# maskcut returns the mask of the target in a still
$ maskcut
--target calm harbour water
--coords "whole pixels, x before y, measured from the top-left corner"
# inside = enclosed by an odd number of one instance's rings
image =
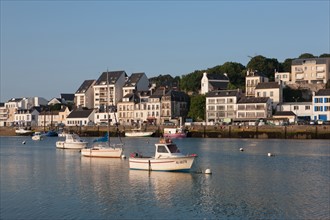
[[[180,139],[175,141],[184,153],[197,153],[198,157],[193,170],[198,171],[210,168],[214,174],[153,172],[129,170],[128,159],[81,158],[79,151],[56,149],[55,143],[59,138],[47,138],[42,141],[32,141],[30,137],[0,137],[0,170],[1,174],[0,197],[0,219],[224,219],[228,218],[259,219],[330,219],[330,149],[329,140],[268,140],[246,139]],[[156,138],[124,138],[126,157],[130,152],[138,151],[144,154],[153,154]],[[276,157],[267,157],[268,152],[274,153]],[[95,138],[84,138],[90,142]],[[27,140],[26,145],[22,144],[22,140]],[[243,146],[244,152],[238,151]]]

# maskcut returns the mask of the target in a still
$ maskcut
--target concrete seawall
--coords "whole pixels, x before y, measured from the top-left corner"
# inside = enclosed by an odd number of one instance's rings
[[[188,133],[187,137],[198,138],[233,138],[276,139],[330,139],[330,125],[292,125],[288,126],[199,126],[187,127]],[[85,127],[68,127],[64,129],[67,131],[77,133],[81,136],[103,136],[107,130],[107,127],[95,126],[87,126]],[[123,138],[125,131],[129,131],[133,127],[123,126],[119,126],[119,130],[115,127],[111,127],[110,130],[111,136],[118,136],[118,132]],[[0,136],[15,136],[15,128],[11,127],[0,127]],[[146,130],[155,132],[153,136],[157,137],[162,136],[163,126],[148,126]],[[35,131],[43,131],[44,127],[31,128]]]

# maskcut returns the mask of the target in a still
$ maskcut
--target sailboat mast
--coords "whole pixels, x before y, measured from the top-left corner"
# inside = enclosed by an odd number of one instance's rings
[[[107,68],[107,76],[106,74],[107,80],[107,106],[106,111],[107,109],[107,124],[108,140],[108,147],[110,147],[110,125],[109,127],[110,119],[110,113],[109,115],[110,109],[109,104],[110,96],[109,85],[109,81],[108,74],[109,76],[108,70]]]

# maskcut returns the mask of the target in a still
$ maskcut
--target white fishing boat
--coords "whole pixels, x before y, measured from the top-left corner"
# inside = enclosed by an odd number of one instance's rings
[[[189,155],[185,155],[181,153],[176,144],[175,144],[169,139],[160,139],[159,143],[155,144],[155,157],[146,157],[137,153],[133,153],[130,155],[129,162],[130,169],[140,170],[159,171],[189,171],[193,164],[194,160],[197,155],[195,154]]]
[[[57,148],[66,149],[82,149],[87,147],[88,142],[87,142],[83,140],[76,134],[66,134],[65,136],[65,140],[63,141],[58,141],[56,142],[56,146]]]
[[[86,148],[81,150],[81,155],[87,157],[111,158],[120,158],[122,157],[123,149],[123,144],[121,143],[116,144],[112,143],[111,145],[110,140],[110,126],[109,121],[110,117],[109,115],[110,109],[113,113],[115,111],[113,106],[110,107],[109,102],[107,102],[107,117],[108,115],[107,130],[108,130],[105,136],[94,141],[94,143],[91,148]],[[107,91],[107,100],[110,100],[109,79],[109,76],[108,71],[106,75]],[[114,114],[116,121],[115,123],[118,130],[118,125],[116,117],[116,114]]]
[[[128,137],[148,137],[152,136],[154,132],[145,131],[141,131],[140,127],[139,129],[133,129],[129,132],[125,132],[125,136]]]
[[[41,132],[35,132],[32,137],[32,140],[42,140],[43,138],[43,136]]]

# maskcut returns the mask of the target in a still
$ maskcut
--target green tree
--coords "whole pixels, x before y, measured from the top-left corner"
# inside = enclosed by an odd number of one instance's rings
[[[190,97],[190,108],[188,113],[188,117],[192,118],[195,121],[203,121],[205,118],[205,111],[206,99],[205,95],[196,95]]]
[[[318,57],[322,58],[326,57],[330,57],[330,54],[325,53],[323,54],[322,54]]]
[[[297,58],[302,59],[310,58],[314,58],[316,57],[312,54],[308,53],[304,53],[302,54]]]
[[[192,73],[187,74],[182,76],[180,82],[180,89],[186,92],[190,92],[189,91],[197,93],[200,90],[201,86],[201,81],[203,74],[204,71],[198,70],[197,70]]]
[[[294,59],[290,58],[286,58],[288,59],[284,60],[284,62],[280,64],[280,68],[279,71],[282,72],[291,72],[291,68],[292,60]]]
[[[262,73],[266,75],[269,79],[271,81],[275,80],[274,79],[274,73],[276,69],[279,69],[279,65],[280,67],[278,60],[274,58],[267,58],[263,56],[259,55],[252,58],[247,65],[248,70],[249,69],[252,69],[253,71],[257,71]]]

